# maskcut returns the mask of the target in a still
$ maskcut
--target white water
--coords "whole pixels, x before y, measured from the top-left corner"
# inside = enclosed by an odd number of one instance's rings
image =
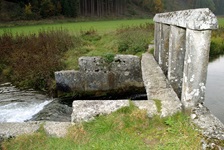
[[[31,119],[33,115],[37,114],[40,110],[42,110],[44,106],[50,103],[51,101],[47,100],[49,101],[41,101],[23,102],[15,102],[1,106],[0,107],[0,122],[25,122],[23,121],[27,120]]]

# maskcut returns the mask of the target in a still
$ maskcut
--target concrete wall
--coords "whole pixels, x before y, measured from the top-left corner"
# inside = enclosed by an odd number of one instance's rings
[[[171,84],[178,96],[181,100],[185,108],[191,108],[195,106],[200,103],[204,102],[206,80],[207,74],[207,69],[209,57],[210,44],[211,30],[218,28],[218,24],[217,19],[213,13],[207,8],[201,9],[195,9],[180,11],[165,13],[156,14],[154,18],[155,24],[155,51],[154,55],[156,60],[171,83]]]
[[[138,56],[128,55],[116,55],[113,61],[109,63],[102,57],[79,57],[79,70],[75,70],[61,71],[55,72],[55,79],[59,90],[67,92],[71,91],[76,92],[100,92],[104,91],[108,92],[115,91],[113,92],[119,91],[126,92],[130,90],[136,90],[136,92],[140,90],[144,91],[144,87],[142,79],[140,59]]]

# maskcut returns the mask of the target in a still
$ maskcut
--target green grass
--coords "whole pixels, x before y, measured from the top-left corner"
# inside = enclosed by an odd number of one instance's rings
[[[219,26],[220,26],[224,27],[224,18],[218,18],[218,22]]]
[[[189,122],[189,120],[187,116],[181,113],[179,113],[171,117],[161,119],[157,115],[153,118],[148,118],[146,111],[137,109],[132,103],[129,107],[124,107],[113,113],[109,115],[105,116],[98,116],[95,120],[77,125],[70,128],[68,134],[65,138],[60,138],[48,137],[46,133],[42,129],[37,133],[30,135],[23,135],[13,139],[4,142],[2,146],[4,150],[29,150],[33,149],[38,150],[50,149],[59,150],[72,150],[76,149],[81,150],[115,150],[146,150],[150,149],[161,150],[167,150],[180,149],[184,150],[195,149],[201,149],[201,140],[202,136],[194,128]]]
[[[64,28],[63,29],[69,30],[70,33],[73,34],[79,33],[81,30],[85,31],[90,29],[92,28],[96,30],[100,33],[107,33],[115,30],[120,27],[125,26],[136,26],[145,23],[151,23],[153,22],[152,19],[148,18],[150,19],[144,19],[124,20],[119,20],[107,21],[103,21],[83,22],[78,22],[60,23],[46,24],[34,25],[22,26],[2,27],[0,29],[0,34],[1,36],[4,32],[9,30],[10,31],[14,34],[19,34],[23,33],[24,34],[37,33],[41,30],[56,29]]]

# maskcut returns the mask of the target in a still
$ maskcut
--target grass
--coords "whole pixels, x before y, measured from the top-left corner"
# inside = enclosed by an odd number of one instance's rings
[[[2,27],[0,29],[0,34],[1,36],[4,32],[5,31],[11,31],[13,35],[14,34],[23,34],[38,33],[40,29],[41,30],[58,29],[64,28],[63,29],[67,30],[72,34],[76,34],[80,32],[81,30],[84,31],[88,30],[92,28],[96,30],[100,33],[107,33],[115,30],[120,27],[125,26],[137,26],[144,23],[153,23],[152,19],[136,19],[132,20],[119,20],[107,21],[103,21],[83,22],[79,22],[59,23],[49,24],[45,24],[22,26]]]
[[[140,24],[137,26],[123,26],[109,33],[100,34],[98,31],[92,28],[88,30],[80,32],[80,36],[82,40],[82,45],[79,47],[70,50],[66,52],[64,59],[63,59],[67,69],[78,69],[78,58],[81,56],[100,56],[105,57],[112,56],[118,53],[121,54],[135,54],[140,55],[147,50],[148,44],[153,38],[153,25],[146,22],[147,23]],[[126,45],[125,50],[121,51],[120,52],[119,48],[122,45]]]
[[[220,27],[224,27],[224,18],[222,17],[223,18],[218,18],[218,23]]]
[[[33,149],[38,150],[50,149],[59,150],[72,150],[76,149],[83,150],[106,150],[110,149],[123,150],[146,150],[150,149],[161,150],[181,149],[185,150],[192,149],[201,149],[201,139],[202,137],[199,132],[195,130],[193,126],[191,125],[187,116],[182,113],[174,114],[176,115],[166,118],[160,118],[157,116],[148,119],[146,111],[137,109],[132,103],[129,107],[124,107],[113,113],[109,115],[105,116],[99,116],[94,120],[90,122],[86,122],[78,125],[75,125],[70,128],[66,138],[60,138],[48,137],[42,128],[39,132],[29,135],[23,135],[13,139],[3,142],[2,147],[3,150],[29,150]]]

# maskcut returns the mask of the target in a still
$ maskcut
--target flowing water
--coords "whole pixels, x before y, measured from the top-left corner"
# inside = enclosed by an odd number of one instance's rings
[[[51,102],[53,100],[51,100],[45,96],[34,91],[21,91],[13,86],[9,83],[8,84],[0,85],[0,122],[23,122],[32,118],[32,116],[36,114],[41,110],[42,110],[44,106]]]
[[[220,56],[220,57],[209,63],[208,69],[207,80],[206,88],[205,101],[205,105],[210,109],[212,113],[224,123],[224,56]]]

